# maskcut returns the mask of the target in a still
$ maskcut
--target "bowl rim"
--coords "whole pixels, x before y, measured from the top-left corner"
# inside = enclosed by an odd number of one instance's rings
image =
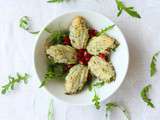
[[[100,103],[101,103],[111,97],[120,87],[124,81],[126,77],[128,71],[130,58],[128,44],[125,37],[123,33],[117,24],[114,23],[114,22],[104,15],[100,13],[94,11],[86,10],[70,10],[72,11],[68,11],[63,13],[59,15],[58,15],[47,22],[42,28],[38,34],[35,39],[36,39],[36,41],[34,47],[34,70],[36,74],[36,78],[38,79],[38,84],[42,83],[41,82],[40,78],[39,77],[38,72],[36,68],[36,55],[35,57],[36,50],[39,40],[41,34],[45,29],[48,26],[56,19],[58,19],[58,18],[68,14],[78,13],[82,13],[85,12],[90,13],[101,16],[106,18],[114,24],[116,25],[123,38],[125,41],[126,47],[127,57],[128,59],[126,65],[127,68],[126,69],[124,72],[125,72],[123,79],[121,82],[113,92],[106,98],[100,99]],[[68,102],[62,99],[55,96],[48,90],[47,91],[47,87],[45,86],[44,86],[40,89],[44,89],[42,90],[44,91],[50,96],[54,98],[54,99],[66,104],[80,106],[88,106],[95,105],[91,102],[81,103],[74,103]]]

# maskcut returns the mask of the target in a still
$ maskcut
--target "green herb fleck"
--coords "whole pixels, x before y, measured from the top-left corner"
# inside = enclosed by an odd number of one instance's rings
[[[10,91],[8,90],[13,90],[16,84],[21,82],[22,80],[26,85],[27,83],[27,81],[29,77],[30,76],[26,73],[23,75],[22,75],[18,73],[17,72],[17,76],[14,77],[10,76],[8,77],[9,81],[6,85],[2,86],[1,94],[2,93],[3,94],[7,94],[5,93]]]
[[[49,105],[48,114],[48,120],[54,120],[54,111],[53,104],[53,100],[51,100]]]
[[[151,107],[152,108],[154,108],[154,106],[150,98],[148,98],[148,93],[151,87],[151,84],[150,84],[146,86],[142,89],[141,93],[141,97],[143,100],[143,101],[147,103],[147,105]]]
[[[126,7],[122,1],[120,0],[115,0],[117,5],[117,7],[119,11],[117,14],[117,16],[120,16],[122,13],[124,11],[130,15],[130,16],[138,18],[142,18],[141,17],[138,12],[133,8],[135,7]]]
[[[95,90],[94,91],[94,96],[92,100],[92,101],[94,104],[97,110],[98,109],[100,108],[100,98],[97,94]]]
[[[32,34],[38,34],[40,32],[38,31],[31,31],[31,29],[30,18],[28,16],[24,16],[20,18],[19,23],[20,28],[21,28],[27,31]]]
[[[116,107],[120,109],[124,114],[127,119],[128,120],[130,120],[130,117],[128,112],[127,109],[123,108],[123,107],[118,105],[117,103],[111,102],[109,103],[107,103],[106,106],[106,111],[109,112],[113,110],[113,108],[117,108]]]
[[[65,1],[63,0],[50,0],[46,2],[50,3],[60,3]]]
[[[156,53],[155,53],[152,58],[150,66],[150,75],[151,77],[154,76],[157,70],[156,67],[157,58],[160,53],[160,51]]]
[[[97,36],[99,36],[106,33],[108,31],[114,28],[115,25],[110,25],[108,26],[100,31],[100,32],[97,33]]]

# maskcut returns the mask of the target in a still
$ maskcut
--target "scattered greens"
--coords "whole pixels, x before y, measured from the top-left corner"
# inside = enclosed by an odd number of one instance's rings
[[[54,120],[54,111],[53,104],[53,100],[51,100],[49,105],[48,114],[48,120]]]
[[[28,16],[24,16],[20,18],[19,23],[20,28],[21,28],[27,31],[32,34],[38,34],[40,32],[38,31],[31,31],[31,29],[30,20]]]
[[[140,18],[141,18],[140,14],[133,8],[135,7],[130,7],[132,6],[128,7],[120,0],[115,0],[115,1],[117,5],[118,11],[117,16],[119,17],[122,13],[124,11],[128,14],[133,17]],[[51,3],[61,3],[65,1],[63,0],[49,0],[46,2]]]
[[[141,17],[138,12],[133,8],[135,7],[126,7],[122,1],[120,0],[115,0],[117,5],[117,7],[119,11],[117,14],[117,16],[120,16],[122,13],[124,11],[130,15],[130,16],[138,18],[142,18]]]
[[[150,84],[146,86],[142,89],[141,93],[141,97],[143,100],[143,101],[147,103],[147,105],[151,107],[152,108],[154,108],[154,106],[150,98],[148,98],[148,93],[151,87],[151,84]]]
[[[111,112],[113,109],[114,108],[119,108],[124,114],[127,119],[128,120],[130,120],[130,117],[128,112],[127,109],[126,109],[121,106],[120,107],[117,103],[109,102],[111,103],[107,103],[106,106],[106,110],[107,112]]]
[[[141,94],[141,98],[142,98],[144,102],[146,102],[148,106],[152,107],[150,108],[155,108],[155,107],[151,100],[148,96],[148,93],[151,88],[151,84],[147,85],[142,89]],[[152,78],[155,74],[157,70],[156,67],[157,58],[160,53],[160,51],[156,53],[155,53],[152,58],[150,65],[150,75]]]
[[[92,100],[92,101],[94,104],[97,110],[98,109],[100,108],[100,98],[97,94],[95,90],[94,91],[94,96]]]
[[[100,31],[100,32],[97,33],[97,36],[104,34],[108,31],[114,28],[115,25],[112,25],[108,26]]]
[[[47,84],[48,82],[49,81],[58,77],[63,77],[65,76],[64,71],[64,64],[60,64],[54,63],[54,61],[49,60],[48,65],[48,70],[44,77],[44,78],[40,86],[41,87]],[[29,76],[26,72],[24,75],[20,75],[18,72],[16,77],[13,77],[9,76],[9,81],[6,85],[2,86],[2,90],[1,93],[4,94],[10,90],[13,90],[16,84],[21,82],[22,81],[26,84],[29,77]],[[141,18],[140,14],[133,8],[135,7],[128,7],[120,0],[115,0],[117,5],[118,11],[117,16],[119,16],[123,13],[121,12],[125,12],[131,16],[137,18]],[[93,83],[89,85],[89,89],[90,91],[94,90],[94,95],[92,99],[92,101],[97,109],[101,108],[100,107],[100,98],[97,94],[95,89],[98,88],[102,87],[104,84],[104,82],[100,82]],[[66,34],[66,33],[58,31],[57,32],[51,33],[50,37],[48,39],[48,43],[53,44],[59,44],[63,43],[63,38]],[[30,20],[29,17],[25,16],[21,18],[19,22],[19,26],[30,33],[35,34],[39,33],[39,31],[36,32],[32,31],[31,30]],[[149,84],[143,88],[141,92],[141,96],[144,102],[146,102],[149,107],[154,108],[154,106],[150,98],[148,98],[148,93],[151,87],[151,85]],[[119,108],[124,114],[128,120],[129,120],[129,116],[128,111],[124,108],[120,106],[116,103],[111,102],[106,104],[106,111],[109,112],[113,110],[113,108]],[[155,75],[156,71],[156,67],[157,57],[158,56],[160,52],[157,52],[157,53],[153,55],[150,66],[150,75],[151,77]],[[48,120],[53,120],[54,118],[53,101],[51,100],[48,111]],[[97,36],[104,34],[108,31],[114,28],[115,25],[111,25],[103,29],[99,32],[98,31]],[[60,3],[65,1],[63,0],[49,0],[46,2],[51,3]]]
[[[60,3],[65,1],[63,0],[49,0],[46,2],[51,3]]]
[[[8,77],[9,81],[6,85],[2,86],[2,88],[1,93],[4,94],[5,94],[11,90],[13,90],[16,84],[21,82],[22,81],[26,84],[29,77],[30,76],[26,73],[23,75],[22,75],[18,73],[17,72],[17,76],[14,77],[10,76]]]
[[[115,0],[115,1],[117,5],[118,11],[117,16],[119,17],[122,13],[124,11],[128,14],[133,17],[140,18],[141,18],[140,14],[134,9],[135,8],[130,6],[128,7],[120,0]],[[51,3],[61,3],[65,1],[63,0],[49,0],[46,2]]]
[[[156,66],[157,58],[160,53],[160,51],[156,53],[155,53],[152,58],[150,66],[150,75],[151,77],[154,76],[157,70],[156,71]]]

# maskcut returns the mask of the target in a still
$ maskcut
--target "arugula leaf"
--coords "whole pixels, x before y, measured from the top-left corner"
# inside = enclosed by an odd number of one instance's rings
[[[19,23],[19,27],[27,31],[32,34],[38,34],[40,32],[38,31],[31,31],[31,27],[30,20],[28,16],[24,16],[20,18]]]
[[[63,39],[65,35],[69,35],[67,34],[69,33],[60,31],[56,31],[52,33],[51,34],[47,40],[49,44],[62,44],[63,43]]]
[[[105,82],[103,81],[98,81],[100,82],[93,83],[93,82],[89,84],[89,88],[88,86],[89,91],[92,91],[94,87],[95,88],[99,88],[103,86],[104,86]]]
[[[49,105],[48,114],[48,120],[54,120],[54,113],[53,104],[53,100],[51,100]]]
[[[41,31],[33,31],[35,32],[30,31],[31,34],[37,34]]]
[[[100,108],[100,98],[97,94],[95,90],[94,91],[94,97],[92,98],[92,102],[93,102],[97,110],[98,109]]]
[[[49,68],[46,74],[45,72],[44,79],[41,84],[40,87],[40,88],[44,86],[48,83],[48,81],[54,78],[54,72],[50,69]]]
[[[120,0],[115,0],[117,5],[118,10],[119,10],[117,14],[117,16],[120,16],[122,13],[124,11],[130,15],[130,16],[138,18],[142,18],[141,17],[138,12],[133,8],[135,7],[126,7],[122,1]]]
[[[141,93],[141,97],[143,100],[143,101],[147,103],[147,105],[151,107],[152,108],[154,108],[154,106],[150,98],[148,98],[148,93],[151,87],[151,84],[150,84],[146,86],[142,89]]]
[[[8,90],[13,90],[16,84],[21,82],[22,80],[26,85],[27,83],[27,81],[29,77],[30,76],[26,73],[23,75],[22,75],[18,73],[17,72],[17,76],[14,77],[10,76],[8,77],[9,81],[6,85],[2,86],[1,94],[2,93],[3,94],[7,94],[5,93],[10,91]]]
[[[97,36],[104,34],[108,31],[114,28],[115,25],[110,25],[108,26],[100,31],[101,32],[97,32]]]
[[[156,67],[157,58],[160,53],[160,51],[156,53],[155,53],[152,58],[150,66],[150,75],[151,77],[154,76],[157,70]]]
[[[95,89],[98,88],[102,87],[105,83],[106,82],[100,81],[95,83],[92,82],[90,83],[88,88],[90,92],[91,91],[94,90],[94,95],[92,99],[92,101],[94,104],[97,110],[98,109],[100,108],[100,98],[97,94]]]
[[[104,86],[105,82],[103,81],[98,81],[100,82],[96,82],[96,83],[92,85],[99,88],[103,86]]]
[[[91,82],[88,87],[88,90],[91,91],[92,91],[93,87]]]
[[[49,0],[46,2],[51,3],[60,3],[65,1],[63,0]]]
[[[48,82],[49,81],[56,78],[62,79],[63,78],[67,75],[66,74],[64,71],[64,64],[54,63],[56,64],[49,64],[47,73],[45,73],[44,78],[42,81],[41,86],[40,84],[40,88],[46,85]]]
[[[106,104],[106,111],[109,112],[113,110],[113,108],[117,108],[116,107],[120,109],[124,114],[127,119],[128,120],[130,120],[130,117],[128,112],[127,109],[123,108],[124,107],[117,105],[119,104],[112,102],[110,102]]]
[[[109,102],[111,103],[107,103],[106,106],[106,111],[111,111],[113,108],[119,106],[115,103]]]
[[[44,30],[49,33],[53,33],[46,27]]]
[[[25,16],[24,15],[21,19],[20,17],[19,25],[20,27],[26,30],[28,30],[30,26],[29,21],[30,21],[29,17]]]

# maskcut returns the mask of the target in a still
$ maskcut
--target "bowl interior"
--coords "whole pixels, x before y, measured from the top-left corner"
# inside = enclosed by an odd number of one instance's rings
[[[35,51],[35,67],[40,81],[43,80],[44,75],[46,72],[47,68],[45,52],[44,48],[44,44],[46,40],[49,36],[50,35],[47,31],[43,30],[46,28],[51,31],[64,30],[68,30],[72,20],[75,16],[82,16],[87,20],[89,25],[94,28],[98,30],[100,30],[105,27],[109,25],[113,25],[114,23],[104,16],[97,13],[91,12],[82,11],[80,12],[74,12],[68,13],[58,17],[50,22],[40,33],[38,37],[36,46]],[[107,84],[101,88],[97,89],[97,93],[100,95],[101,101],[108,98],[110,96],[117,90],[123,81],[125,76],[127,72],[129,59],[128,50],[127,44],[123,35],[119,28],[116,25],[113,29],[106,33],[110,36],[118,40],[120,44],[121,45],[117,48],[116,52],[112,53],[111,60],[115,68],[117,76],[115,81],[109,84]],[[92,101],[93,93],[88,91],[86,87],[81,93],[74,95],[65,95],[64,92],[64,84],[65,80],[51,80],[45,87],[45,88],[50,94],[59,99],[66,102],[71,104],[84,105],[92,104]]]

